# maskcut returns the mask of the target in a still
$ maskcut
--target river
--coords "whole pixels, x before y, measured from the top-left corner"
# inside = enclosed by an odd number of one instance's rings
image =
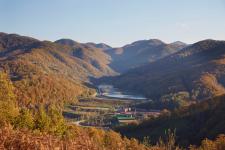
[[[116,88],[115,88],[111,85],[99,85],[98,88],[98,94],[99,96],[103,96],[111,98],[127,99],[136,100],[146,100],[147,98],[141,95],[134,94],[130,92],[123,92]]]

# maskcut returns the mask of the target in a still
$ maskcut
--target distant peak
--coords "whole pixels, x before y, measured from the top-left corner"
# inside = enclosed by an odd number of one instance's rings
[[[147,41],[153,42],[164,43],[164,42],[158,39],[150,39]]]
[[[11,46],[14,45],[14,46],[17,45],[24,45],[30,43],[36,42],[40,40],[38,40],[28,36],[23,36],[16,34],[12,33],[14,34],[9,34],[1,32],[0,33],[0,39],[3,43],[4,40],[5,45]]]
[[[54,42],[56,43],[70,46],[75,46],[73,45],[79,44],[79,43],[71,39],[60,39]]]
[[[154,45],[158,46],[156,45],[166,44],[164,42],[158,39],[151,39],[147,40],[142,40],[136,41],[130,44],[133,45],[140,45],[145,44]]]
[[[204,39],[206,40],[199,41],[193,44],[194,45],[200,45],[211,44],[219,42],[225,42],[223,41],[216,40],[210,39]]]
[[[1,32],[0,31],[0,36],[4,36],[8,34],[7,33]]]
[[[164,42],[158,39],[149,39],[148,42],[155,45],[159,45],[166,44]]]
[[[104,49],[105,50],[113,48],[112,47],[104,43],[97,43],[89,42],[85,44],[88,44],[86,45],[95,46],[93,47]]]
[[[170,43],[170,44],[182,46],[183,45],[188,45],[185,43],[180,41],[176,41],[172,43]]]

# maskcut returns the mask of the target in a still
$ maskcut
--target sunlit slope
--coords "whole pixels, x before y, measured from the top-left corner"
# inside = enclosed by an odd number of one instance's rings
[[[12,34],[0,33],[0,64],[1,70],[8,72],[10,76],[18,90],[18,94],[21,100],[21,103],[27,104],[31,102],[44,102],[48,103],[51,101],[76,101],[76,97],[82,95],[88,95],[92,93],[88,88],[84,86],[84,82],[88,82],[89,77],[99,77],[105,75],[110,75],[114,73],[107,65],[109,60],[109,56],[102,54],[99,49],[86,48],[83,46],[79,47],[79,50],[75,49],[73,46],[63,45],[47,41],[41,41],[28,37]],[[97,55],[101,55],[103,60],[102,64],[94,63],[96,59],[91,56],[85,57],[79,57],[73,53],[80,53],[77,51],[84,51],[89,54],[89,53],[93,53]],[[87,58],[91,57],[90,59]]]

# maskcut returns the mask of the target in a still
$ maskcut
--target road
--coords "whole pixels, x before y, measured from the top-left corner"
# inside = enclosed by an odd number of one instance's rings
[[[79,124],[86,121],[84,120],[78,120],[80,121],[71,122],[74,124],[78,126],[83,126]]]

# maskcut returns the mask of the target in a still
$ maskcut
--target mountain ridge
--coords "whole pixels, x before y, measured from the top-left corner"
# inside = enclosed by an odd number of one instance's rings
[[[206,98],[215,95],[219,94],[224,93],[224,79],[225,75],[223,69],[224,67],[225,41],[209,40],[204,40],[188,46],[177,52],[164,58],[158,60],[154,62],[146,64],[138,68],[135,68],[130,70],[124,74],[115,78],[113,82],[116,86],[124,89],[122,85],[126,85],[127,89],[131,89],[145,94],[150,98],[154,98],[158,99],[163,95],[171,93],[175,93],[179,91],[187,91],[190,95],[190,99],[196,99]]]
[[[124,46],[120,48],[113,48],[106,51],[112,58],[112,61],[110,65],[111,67],[112,68],[118,72],[122,72],[123,73],[127,71],[132,68],[137,67],[149,62],[153,62],[164,57],[176,52],[185,47],[186,45],[167,44],[157,39],[151,39],[149,40],[144,40],[136,41],[130,44]]]
[[[108,75],[114,73],[106,64],[109,60],[109,56],[102,53],[100,49],[85,48],[85,46],[78,44],[80,51],[85,51],[88,55],[89,53],[96,57],[91,58],[87,57],[87,59],[76,56],[78,55],[73,55],[74,47],[55,43],[48,41],[40,41],[29,37],[16,35],[17,34],[7,34],[1,33],[0,38],[0,66],[1,70],[9,74],[18,92],[19,100],[21,105],[26,105],[30,103],[48,103],[55,101],[61,102],[66,101],[76,102],[78,96],[85,95],[87,96],[93,94],[94,90],[88,88],[84,85],[88,81],[90,77],[98,77]],[[102,57],[106,60],[100,64],[96,63],[99,67],[89,62],[89,60],[93,61]],[[101,57],[97,56],[101,53]],[[104,69],[105,66],[109,68]]]

